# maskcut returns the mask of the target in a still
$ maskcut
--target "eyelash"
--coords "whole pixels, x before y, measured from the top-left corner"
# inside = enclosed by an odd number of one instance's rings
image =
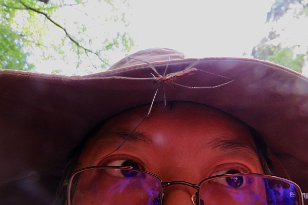
[[[237,172],[233,173],[227,173],[227,172],[232,170],[233,171],[238,171],[238,173],[251,173],[251,170],[245,166],[240,164],[226,164],[222,165],[219,165],[216,170],[211,173],[210,176],[214,176],[226,174],[234,174]]]
[[[116,155],[117,156],[113,156],[106,159],[101,162],[100,165],[107,166],[123,166],[123,162],[128,161],[134,162],[137,166],[138,164],[138,168],[134,168],[142,171],[146,171],[145,170],[143,163],[140,160],[135,158],[135,157],[128,156]]]

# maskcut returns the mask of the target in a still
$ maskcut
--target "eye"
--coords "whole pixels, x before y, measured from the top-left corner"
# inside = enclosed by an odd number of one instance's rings
[[[231,177],[226,176],[222,176],[215,178],[214,179],[215,182],[219,184],[230,188],[237,189],[242,188],[246,186],[248,182],[247,177],[238,175],[236,174],[247,173],[247,171],[245,171],[241,168],[231,168],[233,169],[228,169],[217,172],[214,173],[214,177],[216,175],[234,174],[234,176],[229,176]]]
[[[142,166],[137,162],[135,160],[129,159],[116,159],[118,160],[113,160],[107,163],[106,162],[106,166],[117,166],[130,167],[135,170],[142,170]]]
[[[245,185],[245,181],[243,176],[233,176],[231,177],[227,177],[225,180],[227,185],[232,188],[239,188]]]
[[[131,159],[123,159],[119,160],[115,160],[111,161],[108,163],[106,163],[106,166],[115,166],[126,167],[122,169],[108,169],[108,173],[113,176],[120,177],[128,178],[129,177],[135,177],[142,174],[143,167],[137,162]]]

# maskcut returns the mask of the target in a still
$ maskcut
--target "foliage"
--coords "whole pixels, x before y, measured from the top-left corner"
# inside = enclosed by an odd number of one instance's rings
[[[133,45],[133,41],[127,32],[123,29],[112,33],[108,29],[101,33],[99,39],[93,25],[88,25],[87,22],[76,19],[63,18],[59,13],[68,8],[75,7],[82,11],[83,8],[87,6],[87,2],[80,0],[73,0],[71,4],[65,4],[60,0],[49,1],[35,0],[0,0],[0,69],[5,69],[36,70],[37,54],[39,57],[40,61],[53,62],[57,62],[62,61],[68,64],[74,63],[76,68],[85,67],[92,67],[97,70],[104,68],[108,65],[109,56],[110,52],[118,50],[122,52],[126,52],[130,51]],[[116,25],[121,24],[127,26],[128,24],[124,11],[118,11],[115,1],[121,1],[122,5],[125,0],[92,0],[91,3],[95,2],[103,7],[107,7],[110,9],[100,18],[106,18],[103,22],[105,27],[107,23]],[[63,73],[59,66],[54,68],[49,72],[56,73]],[[96,18],[85,12],[83,16],[90,18]],[[84,62],[91,62],[85,65]],[[31,61],[30,59],[36,59]]]
[[[267,23],[271,28],[267,36],[262,39],[258,45],[253,48],[252,52],[252,56],[256,58],[271,61],[275,63],[280,64],[287,67],[292,69],[298,72],[303,72],[306,64],[307,64],[308,42],[299,39],[307,39],[305,38],[299,38],[302,36],[307,36],[308,33],[298,32],[292,23],[290,27],[290,22],[308,22],[308,0],[275,0],[275,1],[267,15]]]
[[[305,0],[275,0],[275,1],[272,6],[270,11],[268,12],[267,17],[267,22],[273,21],[277,21],[278,20],[283,16],[284,16],[287,11],[295,4],[299,4],[303,5],[305,4]]]
[[[268,45],[264,45],[262,48],[254,49],[253,54],[256,58],[266,60],[277,63],[278,64],[283,65],[294,70],[298,72],[302,72],[302,68],[305,62],[305,55],[303,54],[294,54],[292,48],[281,48],[281,46]]]
[[[1,24],[0,25],[0,68],[5,69],[11,69],[13,68],[19,70],[29,70],[33,68],[33,65],[28,63],[27,60],[28,53],[26,53],[23,49],[24,41],[23,43],[23,38],[12,30],[12,29],[9,25]]]

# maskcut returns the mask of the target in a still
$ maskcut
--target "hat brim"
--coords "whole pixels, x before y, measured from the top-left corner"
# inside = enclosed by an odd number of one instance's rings
[[[160,75],[146,64],[138,65],[80,77],[68,77],[6,71],[0,72],[0,128],[1,132],[0,143],[0,202],[4,204],[51,204],[55,194],[56,188],[62,176],[67,157],[71,150],[79,144],[91,130],[103,121],[120,112],[141,105],[150,104],[155,96],[155,102],[168,101],[182,101],[200,103],[217,108],[241,120],[258,131],[289,173],[293,180],[299,184],[304,192],[308,192],[308,156],[307,152],[308,140],[308,82],[306,78],[285,68],[265,62],[255,60],[231,58],[207,58],[198,60],[192,59],[166,61],[152,64]],[[193,70],[185,69],[194,63]]]

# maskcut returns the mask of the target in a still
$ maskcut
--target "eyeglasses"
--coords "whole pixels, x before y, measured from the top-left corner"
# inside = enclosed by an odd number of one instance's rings
[[[302,193],[298,185],[291,181],[279,177],[256,174],[230,174],[215,176],[204,179],[198,184],[194,184],[183,181],[176,181],[164,182],[152,173],[136,170],[131,167],[92,166],[78,170],[71,176],[68,187],[68,205],[85,205],[89,204],[96,205],[162,205],[164,196],[164,189],[173,185],[187,185],[197,190],[193,198],[194,204],[201,205],[303,205],[303,198]]]

